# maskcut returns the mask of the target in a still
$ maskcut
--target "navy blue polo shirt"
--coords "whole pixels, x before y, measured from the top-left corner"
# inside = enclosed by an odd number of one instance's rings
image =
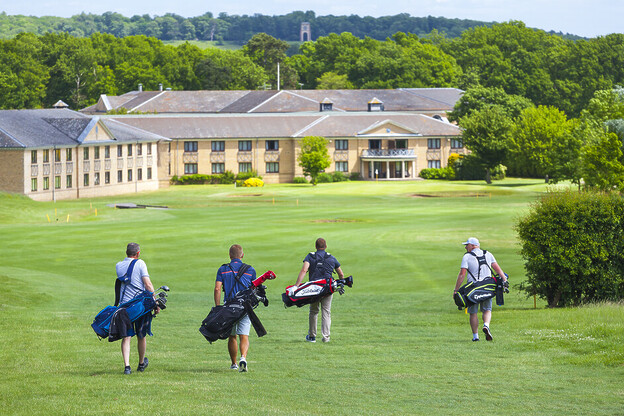
[[[247,288],[256,277],[256,272],[254,268],[250,266],[239,279],[240,279],[241,283],[236,280],[236,275],[243,263],[240,259],[234,259],[228,264],[222,265],[218,270],[216,280],[222,282],[225,295],[225,302],[232,298],[233,298],[236,293]]]
[[[322,257],[325,253],[325,250],[319,250],[316,252],[309,252],[303,261],[310,264],[308,275],[309,273],[309,279],[312,280],[312,276],[317,263],[318,262],[322,261]],[[329,257],[324,261],[331,265],[332,271],[340,267],[340,264],[334,256],[328,253]],[[331,277],[331,273],[326,275],[318,278],[319,279],[327,279]]]

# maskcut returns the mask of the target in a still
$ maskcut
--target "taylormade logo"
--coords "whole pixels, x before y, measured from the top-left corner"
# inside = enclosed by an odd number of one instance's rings
[[[479,295],[475,295],[472,297],[476,300],[477,300],[481,299],[485,297],[489,297],[489,294],[481,294]]]

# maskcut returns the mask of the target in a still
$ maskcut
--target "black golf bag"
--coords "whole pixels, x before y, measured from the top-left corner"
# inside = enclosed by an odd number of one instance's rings
[[[454,300],[459,310],[469,307],[475,304],[494,297],[496,296],[497,280],[492,277],[488,277],[480,281],[470,282],[460,287],[454,296]]]
[[[286,291],[282,295],[282,299],[284,303],[285,307],[295,306],[300,307],[317,301],[337,291],[342,295],[344,292],[344,286],[352,287],[353,283],[353,276],[336,280],[330,277],[329,279],[321,279],[307,282],[295,288],[294,285],[286,287]]]
[[[211,344],[219,339],[226,339],[230,336],[234,324],[246,314],[247,314],[259,338],[267,333],[261,322],[253,310],[261,303],[268,307],[268,300],[266,297],[266,288],[262,283],[268,279],[273,279],[277,276],[271,271],[268,271],[253,281],[251,286],[236,293],[234,297],[221,305],[213,307],[208,315],[202,322],[199,331]]]

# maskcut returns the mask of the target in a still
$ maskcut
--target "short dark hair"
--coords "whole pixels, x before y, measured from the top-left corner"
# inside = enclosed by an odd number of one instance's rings
[[[315,245],[317,250],[324,249],[328,248],[327,247],[327,245],[325,239],[322,238],[318,238],[316,241]]]
[[[139,244],[135,243],[128,243],[126,251],[127,256],[132,257],[136,255],[140,250],[140,248]]]
[[[229,252],[230,259],[239,259],[242,257],[243,251],[242,246],[237,244],[235,244],[230,247]]]

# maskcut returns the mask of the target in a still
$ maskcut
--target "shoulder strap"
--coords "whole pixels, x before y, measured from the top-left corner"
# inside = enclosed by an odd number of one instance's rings
[[[482,256],[478,256],[473,252],[468,252],[468,253],[476,258],[478,262],[478,273],[477,278],[468,270],[467,269],[468,273],[472,276],[472,278],[478,281],[480,276],[480,271],[482,266],[485,265],[489,268],[492,273],[494,274],[494,272],[488,263],[487,264],[486,255],[487,251],[483,249],[483,254]]]
[[[135,264],[138,260],[139,259],[135,259],[133,260],[132,260],[124,276],[122,277],[128,277],[128,283],[125,284],[123,292],[118,297],[118,289],[117,282],[119,282],[119,289],[121,286],[121,282],[118,277],[115,288],[116,290],[116,301],[115,306],[117,306],[118,302],[120,302],[123,297],[125,293],[125,291],[128,285],[135,287],[137,289],[141,289],[132,284],[132,279],[131,281],[132,274]]]
[[[233,273],[236,280],[242,287],[243,285],[240,279],[243,275],[251,266],[247,264],[243,263],[242,264],[237,273],[236,274],[231,266],[231,264],[227,264],[230,268]],[[230,291],[228,298],[231,298],[232,292],[234,291],[235,285],[233,285]]]

